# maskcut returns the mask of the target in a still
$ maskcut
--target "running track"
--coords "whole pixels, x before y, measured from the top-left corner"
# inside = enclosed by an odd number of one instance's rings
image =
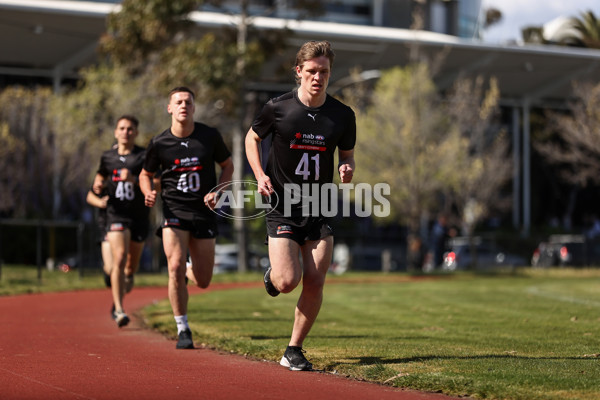
[[[126,328],[118,329],[109,316],[109,293],[105,290],[85,291],[0,297],[0,399],[12,400],[23,399],[190,399],[237,399],[252,400],[256,399],[311,400],[327,399],[362,400],[380,399],[409,400],[447,400],[452,398],[443,395],[404,390],[352,380],[326,373],[308,372],[292,372],[274,362],[250,360],[240,356],[222,353],[207,349],[175,350],[175,342],[158,333],[143,328],[135,312],[147,304],[166,298],[166,288],[135,288],[125,301],[132,321]],[[215,285],[209,290],[224,289],[226,285]],[[189,294],[199,294],[201,290],[193,288]]]

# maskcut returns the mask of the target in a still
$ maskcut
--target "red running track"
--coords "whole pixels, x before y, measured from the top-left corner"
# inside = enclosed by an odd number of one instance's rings
[[[105,290],[84,291],[0,297],[0,399],[183,399],[237,399],[252,400],[256,399],[313,400],[326,399],[363,400],[367,399],[422,400],[446,400],[451,398],[443,395],[404,390],[352,380],[326,373],[306,372],[292,372],[274,362],[250,360],[238,355],[225,354],[207,349],[175,350],[175,342],[158,333],[143,328],[139,319],[133,314],[145,305],[166,298],[166,288],[135,288],[125,301],[133,321],[126,328],[118,329],[109,315],[109,293]],[[226,285],[215,285],[209,290],[222,289]],[[200,294],[200,289],[192,289],[189,294]]]

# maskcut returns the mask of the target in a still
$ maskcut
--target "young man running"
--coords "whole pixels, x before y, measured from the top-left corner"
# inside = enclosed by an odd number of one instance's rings
[[[177,349],[194,349],[191,331],[187,321],[188,292],[185,280],[186,276],[199,287],[204,288],[208,287],[212,278],[214,263],[215,241],[217,233],[216,216],[211,210],[217,203],[217,193],[211,191],[217,184],[215,162],[222,169],[218,184],[230,181],[233,173],[233,165],[230,154],[218,130],[194,121],[194,94],[188,87],[178,87],[170,91],[167,110],[171,117],[171,127],[152,139],[147,148],[146,161],[140,176],[140,185],[145,197],[145,206],[152,207],[156,203],[157,193],[151,186],[151,181],[158,169],[162,171],[161,180],[163,212],[162,236],[164,250],[167,258],[169,278],[168,285],[168,294],[178,331]],[[188,269],[186,263],[188,251],[193,265]]]
[[[119,327],[129,324],[129,318],[123,309],[123,300],[125,293],[130,291],[133,284],[133,275],[136,271],[140,260],[145,240],[149,230],[149,211],[144,205],[144,198],[139,188],[137,177],[143,167],[145,151],[142,147],[135,145],[135,140],[138,134],[138,120],[134,116],[124,115],[118,119],[114,135],[118,145],[103,153],[93,185],[94,194],[100,195],[105,187],[109,196],[106,207],[106,237],[110,246],[111,254],[110,278],[114,310],[113,317]],[[129,279],[130,287],[126,287],[126,275]]]
[[[246,154],[257,181],[260,193],[278,200],[277,206],[266,218],[271,267],[265,272],[264,281],[267,292],[272,296],[277,296],[280,292],[289,293],[302,281],[302,289],[295,311],[295,317],[291,337],[280,364],[293,370],[311,370],[313,365],[304,357],[303,343],[318,315],[322,302],[325,277],[331,262],[333,245],[333,232],[326,218],[317,210],[302,207],[302,201],[295,204],[285,204],[292,186],[298,190],[302,188],[301,198],[320,192],[321,185],[332,182],[334,169],[334,155],[337,147],[339,160],[338,169],[342,183],[349,183],[355,167],[353,152],[356,135],[355,115],[351,109],[326,93],[335,54],[327,41],[312,41],[304,44],[297,53],[294,70],[298,88],[268,102],[255,120],[246,137]],[[260,142],[270,136],[272,140],[266,171],[262,167],[260,157]],[[320,202],[326,202],[330,199],[321,198]]]

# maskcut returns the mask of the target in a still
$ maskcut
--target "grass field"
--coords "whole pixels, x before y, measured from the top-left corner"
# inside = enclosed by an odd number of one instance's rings
[[[330,278],[326,286],[325,299],[319,318],[304,345],[308,357],[318,369],[394,386],[490,399],[600,399],[600,270],[527,270],[491,275],[458,274],[449,276],[411,277],[406,275],[352,274]],[[278,361],[289,339],[294,308],[299,292],[271,299],[262,288],[212,292],[190,298],[189,316],[196,343],[257,358]],[[176,332],[170,308],[167,301],[146,308],[145,317],[149,326],[174,336]]]
[[[102,272],[98,270],[86,270],[82,277],[77,269],[65,273],[58,269],[51,271],[42,268],[41,274],[35,266],[23,265],[2,265],[0,272],[0,296],[7,295],[50,292],[73,290],[98,289],[105,287]],[[135,279],[135,286],[167,286],[167,274],[138,273]],[[233,282],[256,281],[261,279],[258,274],[221,274],[214,277],[213,282]],[[38,274],[42,276],[38,280]]]

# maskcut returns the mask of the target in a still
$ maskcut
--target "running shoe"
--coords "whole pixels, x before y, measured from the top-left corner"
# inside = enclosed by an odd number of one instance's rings
[[[120,311],[115,311],[115,320],[119,328],[126,326],[130,321],[129,317],[123,311],[119,312]]]
[[[280,292],[273,284],[270,277],[271,269],[270,265],[264,274],[264,278],[263,281],[267,292],[270,296],[274,297],[279,296]]]
[[[190,330],[188,329],[187,329],[179,333],[178,337],[178,341],[176,347],[176,349],[193,349],[194,347],[192,338],[192,334]]]
[[[288,368],[293,371],[308,371],[312,370],[312,364],[306,359],[304,355],[305,351],[300,347],[292,346],[288,346],[279,364]]]
[[[125,293],[130,293],[133,288],[134,284],[134,275],[125,275],[124,281],[125,285]]]

